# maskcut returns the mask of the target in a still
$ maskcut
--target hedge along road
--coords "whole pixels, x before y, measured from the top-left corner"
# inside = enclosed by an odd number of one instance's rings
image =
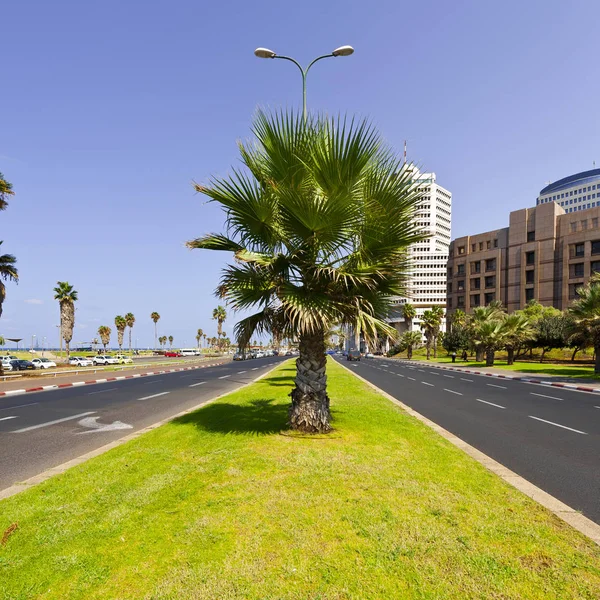
[[[0,490],[54,467],[113,441],[248,383],[286,358],[282,357],[269,357],[260,359],[206,366],[198,369],[102,383],[97,385],[72,387],[44,392],[7,396],[0,399]]]
[[[431,420],[594,521],[600,523],[600,397],[593,394],[440,369],[426,364],[410,364],[384,359],[364,360],[346,363],[361,376]]]

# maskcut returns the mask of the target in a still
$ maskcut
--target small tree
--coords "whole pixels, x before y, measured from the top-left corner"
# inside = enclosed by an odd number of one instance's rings
[[[172,349],[173,340],[174,340],[173,336],[171,334],[168,338],[169,343],[170,345],[170,349]]]
[[[507,352],[507,364],[510,365],[514,364],[515,350],[532,339],[535,333],[534,328],[531,324],[529,319],[522,311],[518,311],[511,314],[507,315],[503,322],[504,335],[504,346]]]
[[[422,343],[422,334],[418,331],[407,331],[401,336],[400,340],[400,344],[401,351],[406,350],[408,359],[412,359],[413,353],[413,349],[419,347]]]
[[[122,352],[122,348],[124,337],[124,332],[126,328],[127,324],[126,319],[120,315],[115,316],[115,326],[117,330],[119,351]]]
[[[61,282],[59,281],[54,289],[55,294],[54,299],[59,301],[61,326],[61,333],[65,343],[66,356],[68,361],[70,354],[70,343],[72,339],[75,322],[75,308],[74,304],[78,299],[78,292],[67,282]]]
[[[135,317],[133,313],[129,312],[125,315],[124,319],[125,317],[126,324],[129,329],[129,349],[130,355],[132,352],[132,329],[135,323]]]
[[[413,305],[409,303],[407,303],[402,306],[402,311],[405,322],[407,326],[407,331],[412,331],[413,320],[416,316],[416,311]]]
[[[542,347],[542,353],[539,361],[542,363],[546,352],[556,348],[557,349],[563,348],[567,344],[568,334],[568,322],[563,313],[556,309],[546,309],[541,317],[536,323],[533,341],[534,347]]]
[[[463,325],[453,324],[450,330],[444,336],[442,343],[442,345],[448,354],[462,350],[467,350],[469,347],[470,341],[468,329]]]
[[[105,354],[107,350],[107,346],[110,341],[111,332],[111,328],[107,326],[100,326],[98,329],[98,334],[102,342],[104,349]]]

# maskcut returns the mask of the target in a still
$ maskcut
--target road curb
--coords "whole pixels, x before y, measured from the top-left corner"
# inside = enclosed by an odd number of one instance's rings
[[[544,386],[562,388],[596,394],[600,394],[600,388],[595,388],[573,384],[540,380],[535,378],[514,376],[475,370],[446,366],[424,361],[414,361],[392,358],[386,358],[385,360],[395,361],[404,364],[408,364],[416,366],[424,366],[463,373],[519,381],[526,383],[531,383]]]
[[[206,365],[202,364],[188,367],[183,367],[158,371],[153,371],[142,373],[138,373],[126,376],[113,377],[64,383],[13,390],[1,391],[0,397],[36,392],[60,389],[72,387],[118,381],[131,378],[148,376],[192,370],[215,366],[215,364]]]
[[[54,476],[63,473],[73,467],[81,464],[92,458],[104,454],[110,450],[137,438],[175,419],[200,409],[224,397],[237,392],[255,383],[268,375],[288,361],[283,361],[251,381],[227,392],[205,401],[195,406],[180,412],[170,417],[164,419],[121,438],[59,465],[46,470],[39,474],[11,486],[0,491],[0,501],[27,490],[34,486],[44,482]],[[187,368],[182,370],[190,370],[193,368]]]
[[[341,363],[337,363],[377,392],[432,429],[442,437],[467,454],[507,483],[547,509],[560,519],[600,546],[600,526],[577,511],[493,459],[434,422],[430,420],[369,381],[359,375]],[[474,375],[478,373],[471,371]]]

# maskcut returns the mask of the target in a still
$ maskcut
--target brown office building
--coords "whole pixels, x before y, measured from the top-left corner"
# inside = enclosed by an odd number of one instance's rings
[[[557,202],[538,203],[537,207],[510,212],[509,227],[489,232],[458,238],[451,242],[449,250],[448,271],[447,310],[451,312],[459,308],[470,313],[474,307],[487,305],[494,300],[499,300],[511,311],[523,308],[529,300],[534,299],[545,305],[565,309],[576,296],[576,289],[587,281],[593,272],[600,272],[600,202],[592,208],[567,213]]]

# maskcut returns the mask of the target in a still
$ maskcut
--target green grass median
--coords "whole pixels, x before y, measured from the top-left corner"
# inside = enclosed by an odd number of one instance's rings
[[[265,379],[115,449],[23,493],[0,502],[0,538],[13,522],[19,525],[0,547],[0,599],[93,599],[334,599],[579,598],[600,598],[600,548],[372,390],[331,360],[328,367],[335,430],[328,436],[297,436],[284,431],[293,368],[288,362]]]

